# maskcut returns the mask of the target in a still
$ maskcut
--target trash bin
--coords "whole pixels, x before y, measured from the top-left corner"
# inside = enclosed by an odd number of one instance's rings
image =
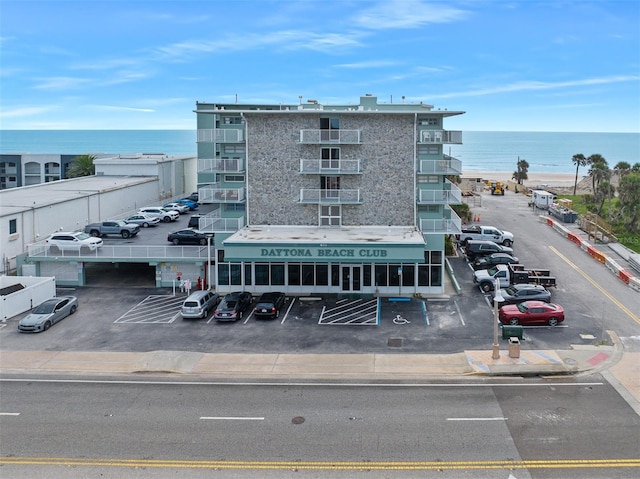
[[[508,339],[512,337],[516,337],[520,340],[523,340],[523,329],[521,325],[502,325],[502,339]]]
[[[512,358],[519,358],[520,356],[520,342],[518,338],[519,337],[510,337],[509,340],[509,357]]]

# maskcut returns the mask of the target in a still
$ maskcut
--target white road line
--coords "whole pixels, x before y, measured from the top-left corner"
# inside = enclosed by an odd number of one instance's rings
[[[474,417],[463,418],[465,417],[461,417],[459,418],[447,418],[447,421],[505,421],[508,419],[504,417],[483,418],[479,417],[472,418]]]
[[[285,324],[284,323],[288,315],[292,308],[294,303],[295,303],[296,297],[292,297],[291,301],[288,308],[281,321],[281,324]]]
[[[454,304],[455,308],[456,309],[461,322],[463,326],[466,326],[462,315],[458,305],[457,301],[454,300]]]
[[[261,421],[266,419],[263,417],[208,417],[204,416],[199,418],[202,420],[237,420],[244,421],[242,420]]]
[[[0,412],[0,416],[18,416],[21,414],[19,413],[12,413],[4,412]]]

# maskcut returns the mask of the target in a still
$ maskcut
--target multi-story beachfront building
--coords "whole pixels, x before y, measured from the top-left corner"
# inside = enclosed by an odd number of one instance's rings
[[[200,219],[200,229],[215,233],[215,269],[211,269],[211,283],[221,292],[244,289],[257,293],[270,290],[281,290],[291,294],[310,294],[319,293],[401,295],[443,293],[445,271],[445,236],[460,231],[460,220],[450,206],[461,202],[461,190],[447,177],[461,175],[461,161],[446,155],[446,145],[462,143],[461,131],[444,130],[443,119],[464,112],[435,109],[429,104],[379,103],[376,97],[367,94],[355,105],[324,105],[314,100],[289,105],[197,103],[198,189],[201,202],[214,205],[214,212]]]

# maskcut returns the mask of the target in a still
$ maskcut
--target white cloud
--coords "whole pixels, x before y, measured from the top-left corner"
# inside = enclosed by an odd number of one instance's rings
[[[35,89],[48,90],[58,90],[65,89],[74,88],[91,83],[89,79],[74,77],[53,77],[41,80],[40,79],[40,83],[34,86]]]
[[[39,115],[53,111],[59,108],[58,107],[52,106],[41,106],[37,107],[21,107],[12,109],[10,108],[4,108],[0,109],[0,118],[11,118],[30,117]]]
[[[378,68],[393,66],[398,65],[398,62],[392,61],[388,61],[380,60],[378,61],[367,61],[352,63],[339,64],[335,65],[336,68],[355,69]]]
[[[146,108],[140,108],[124,106],[110,105],[102,105],[96,104],[98,105],[87,105],[89,108],[98,110],[109,111],[126,111],[135,112],[152,113],[157,110]]]
[[[447,93],[438,95],[430,95],[429,97],[438,99],[464,97],[493,95],[497,94],[524,91],[535,91],[550,90],[566,88],[607,84],[627,82],[640,80],[640,75],[620,75],[615,76],[559,82],[525,81],[482,89],[471,90]]]
[[[373,8],[365,11],[355,17],[356,24],[361,27],[374,30],[385,29],[404,29],[417,28],[426,24],[437,23],[447,23],[457,21],[465,18],[469,15],[467,11],[441,4],[416,0],[389,0],[381,2]]]

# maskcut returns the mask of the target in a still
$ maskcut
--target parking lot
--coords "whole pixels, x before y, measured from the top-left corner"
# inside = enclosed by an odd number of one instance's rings
[[[8,320],[0,331],[3,348],[10,350],[131,351],[173,350],[238,353],[395,353],[451,353],[465,350],[490,348],[492,343],[493,313],[488,294],[483,293],[472,283],[473,272],[465,258],[461,254],[449,258],[455,277],[461,288],[460,295],[448,286],[449,298],[345,298],[326,296],[317,298],[289,296],[279,318],[272,320],[256,320],[251,313],[235,323],[218,322],[209,317],[203,320],[183,320],[178,313],[186,294],[167,288],[158,289],[148,285],[144,275],[130,274],[112,268],[109,274],[95,274],[92,288],[59,288],[58,294],[78,295],[80,307],[77,312],[43,333],[32,335],[17,333],[17,323],[21,316]],[[624,310],[638,311],[638,295],[609,273],[607,269],[539,221],[526,205],[526,198],[484,197],[482,210],[483,222],[515,233],[514,251],[524,265],[550,269],[558,282],[558,287],[552,289],[552,301],[564,305],[567,319],[558,327],[525,327],[522,347],[532,349],[565,349],[582,344],[594,344],[607,338],[606,329],[616,330],[623,340],[633,342],[638,326]],[[143,230],[138,238],[113,238],[106,241],[166,241],[166,233],[186,226],[188,215],[183,215],[179,221]]]

